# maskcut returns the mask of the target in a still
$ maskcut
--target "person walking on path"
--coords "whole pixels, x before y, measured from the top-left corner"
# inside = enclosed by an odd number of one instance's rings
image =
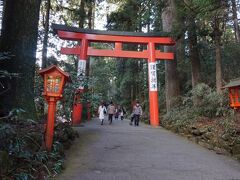
[[[124,118],[125,110],[122,105],[119,110],[120,114],[120,119],[123,120]]]
[[[106,113],[106,108],[102,102],[98,109],[99,118],[101,122],[101,125],[103,125],[104,117]]]
[[[116,110],[115,109],[115,105],[114,107],[113,102],[110,102],[110,104],[107,109],[108,117],[109,124],[113,123],[112,122],[112,119],[114,114]]]
[[[115,107],[115,117],[114,115],[116,121],[117,119],[118,121],[119,113],[119,109],[117,104]]]
[[[135,106],[133,108],[134,120],[134,124],[135,126],[139,126],[139,123],[140,117],[142,114],[142,109],[139,103],[139,101],[137,101]]]
[[[130,119],[131,117],[130,121],[130,125],[133,125],[134,117],[134,113],[132,112],[131,116]]]

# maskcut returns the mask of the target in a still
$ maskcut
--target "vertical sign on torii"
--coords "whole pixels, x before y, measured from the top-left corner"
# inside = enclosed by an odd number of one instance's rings
[[[89,30],[72,27],[61,25],[53,24],[52,27],[53,29],[61,39],[77,41],[81,42],[80,45],[73,48],[62,48],[60,53],[65,54],[78,55],[79,57],[78,74],[85,74],[85,67],[88,56],[101,56],[112,57],[135,58],[140,58],[148,60],[149,99],[150,119],[150,124],[153,126],[159,126],[160,120],[159,121],[158,102],[157,75],[156,59],[165,60],[173,60],[175,55],[171,52],[161,52],[160,50],[156,50],[155,47],[158,44],[163,45],[167,45],[171,46],[175,44],[174,40],[159,33],[150,33],[130,32],[108,31]],[[147,45],[147,50],[139,51],[133,51],[123,50],[122,47],[124,43],[143,44]],[[81,102],[73,106],[73,123],[77,123],[81,121],[81,115],[78,115],[82,112],[81,108],[82,108]],[[110,43],[114,43],[114,49],[95,49],[89,45],[90,42]],[[83,92],[83,87],[79,87],[79,92]]]

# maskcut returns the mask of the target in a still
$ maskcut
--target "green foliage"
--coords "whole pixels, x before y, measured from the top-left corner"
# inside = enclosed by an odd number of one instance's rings
[[[118,12],[112,12],[109,17],[107,25],[107,29],[112,30],[120,30],[131,31],[135,31],[135,28],[138,27],[138,23],[139,19],[137,13],[137,12],[140,7],[140,2],[135,0],[130,0],[132,1],[126,1],[126,3],[123,3],[119,9]]]
[[[47,152],[43,146],[44,124],[39,124],[32,120],[21,119],[21,113],[24,112],[20,109],[16,109],[11,111],[9,115],[1,119],[0,124],[0,179],[44,179],[48,176],[53,176],[61,171],[63,167],[64,161],[64,154],[65,142],[63,142],[61,137],[68,137],[67,141],[71,144],[71,142],[77,135],[68,124],[58,124],[55,130],[56,133],[52,152]],[[63,136],[57,136],[60,132]],[[67,145],[66,148],[70,148]]]
[[[210,94],[212,90],[207,84],[202,83],[200,84],[199,84],[194,88],[193,89],[191,92],[194,98],[195,97],[203,99],[206,95]]]
[[[197,120],[201,118],[212,118],[221,117],[225,116],[226,117],[230,116],[232,111],[229,109],[227,92],[224,91],[223,94],[218,94],[212,89],[207,85],[202,83],[198,85],[190,92],[188,96],[184,97],[182,97],[182,103],[177,106],[171,111],[165,115],[163,119],[163,123],[173,124],[178,127],[187,126],[185,125],[191,124]],[[196,101],[196,104],[193,103],[193,101]]]
[[[60,150],[60,145],[63,145],[66,149],[70,147],[71,143],[71,141],[75,140],[76,137],[78,137],[78,134],[74,131],[69,123],[59,123],[55,128],[56,132],[54,137],[57,142],[59,142],[58,147],[59,150],[58,151]],[[57,149],[57,146],[56,147]]]
[[[223,67],[224,80],[227,82],[229,82],[230,79],[234,79],[239,77],[240,75],[239,63],[240,51],[240,47],[239,43],[235,43],[231,42],[232,43],[228,43],[224,46],[222,55],[223,59]]]
[[[183,103],[178,105],[180,106],[177,109],[176,107],[174,108],[169,112],[163,116],[163,120],[162,121],[163,125],[168,124],[174,124],[174,126],[181,127],[185,126],[195,121],[197,121],[196,120],[198,116],[194,109],[190,106],[192,103],[190,99],[189,98],[185,98],[184,100],[183,98]]]
[[[208,85],[202,83],[202,84],[197,85],[192,91],[192,97],[194,100],[195,98],[197,102],[195,106],[195,107],[197,110],[198,115],[201,116],[212,118],[221,116],[225,116],[229,111],[228,104],[228,98],[227,91],[224,91],[223,94],[219,94],[208,86]]]
[[[92,71],[91,76],[92,80],[93,100],[95,102],[99,105],[100,101],[105,101],[111,98],[112,97],[115,90],[114,88],[114,84],[116,79],[116,61],[115,59],[107,58],[102,59],[100,58],[95,58],[93,59],[92,60]]]
[[[0,96],[4,96],[5,93],[9,91],[11,87],[10,85],[10,81],[12,78],[16,78],[19,77],[19,74],[15,73],[10,73],[6,70],[0,69]],[[4,62],[5,61],[10,61],[12,56],[10,53],[6,52],[0,52],[0,67],[2,62],[3,64]],[[1,110],[0,112],[1,114]]]
[[[107,25],[107,29],[112,30],[134,31],[142,31],[142,28],[147,28],[149,31],[152,24],[155,29],[155,30],[159,30],[160,27],[161,29],[161,7],[163,7],[163,1],[159,1],[139,0],[127,0],[121,2],[117,11],[111,13],[108,19]]]

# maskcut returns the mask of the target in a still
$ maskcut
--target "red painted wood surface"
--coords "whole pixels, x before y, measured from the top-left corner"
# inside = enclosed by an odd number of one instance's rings
[[[49,98],[48,103],[48,114],[46,130],[45,137],[45,141],[46,149],[49,151],[51,151],[53,142],[54,130],[55,119],[56,105],[56,99],[52,97],[53,98]]]
[[[117,49],[109,50],[111,49],[95,49],[91,47],[88,47],[87,55],[90,56],[95,56],[110,57],[114,57],[133,58],[140,58],[145,59],[147,60],[149,56],[149,52],[147,50],[139,51],[129,51]],[[155,50],[155,53],[156,59],[173,60],[174,58],[174,54],[169,52],[162,52],[158,50]],[[78,47],[74,48],[61,48],[61,52],[62,54],[71,55],[77,55],[81,54],[81,49],[79,45]]]
[[[157,127],[155,126],[159,126],[160,122],[159,116],[158,103],[158,91],[150,91],[149,89],[149,102],[150,118],[150,123],[151,125]],[[153,42],[149,42],[148,49],[149,53],[149,57],[148,62],[156,62],[155,47]],[[151,73],[150,71],[149,73]],[[150,83],[150,80],[149,81]]]
[[[229,89],[230,105],[232,108],[236,109],[240,109],[240,86],[235,86],[237,87],[230,87]]]
[[[77,103],[73,105],[72,120],[72,124],[75,125],[80,124],[82,119],[82,111],[83,107],[82,103]]]
[[[136,43],[147,44],[148,42],[152,42],[156,44],[169,45],[174,45],[175,43],[175,42],[172,38],[168,37],[146,37],[126,36],[122,36],[106,35],[88,34],[87,34],[76,32],[59,31],[61,30],[58,31],[58,36],[62,39],[67,40],[71,40],[76,41],[82,39],[86,39],[90,41],[88,42],[119,42],[132,43]]]

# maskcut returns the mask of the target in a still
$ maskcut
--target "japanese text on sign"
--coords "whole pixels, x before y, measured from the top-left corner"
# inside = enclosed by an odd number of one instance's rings
[[[79,60],[78,65],[78,71],[77,75],[80,76],[78,75],[83,75],[84,77],[85,73],[86,65],[86,60]]]
[[[79,79],[80,83],[81,84],[82,82],[82,85],[79,86],[79,89],[84,89],[83,81],[84,75],[85,77],[86,64],[86,60],[79,60],[78,64],[78,68],[77,75]]]
[[[157,91],[157,74],[156,69],[157,71],[156,64],[155,62],[150,62],[148,66],[149,68],[149,90],[152,91]]]

